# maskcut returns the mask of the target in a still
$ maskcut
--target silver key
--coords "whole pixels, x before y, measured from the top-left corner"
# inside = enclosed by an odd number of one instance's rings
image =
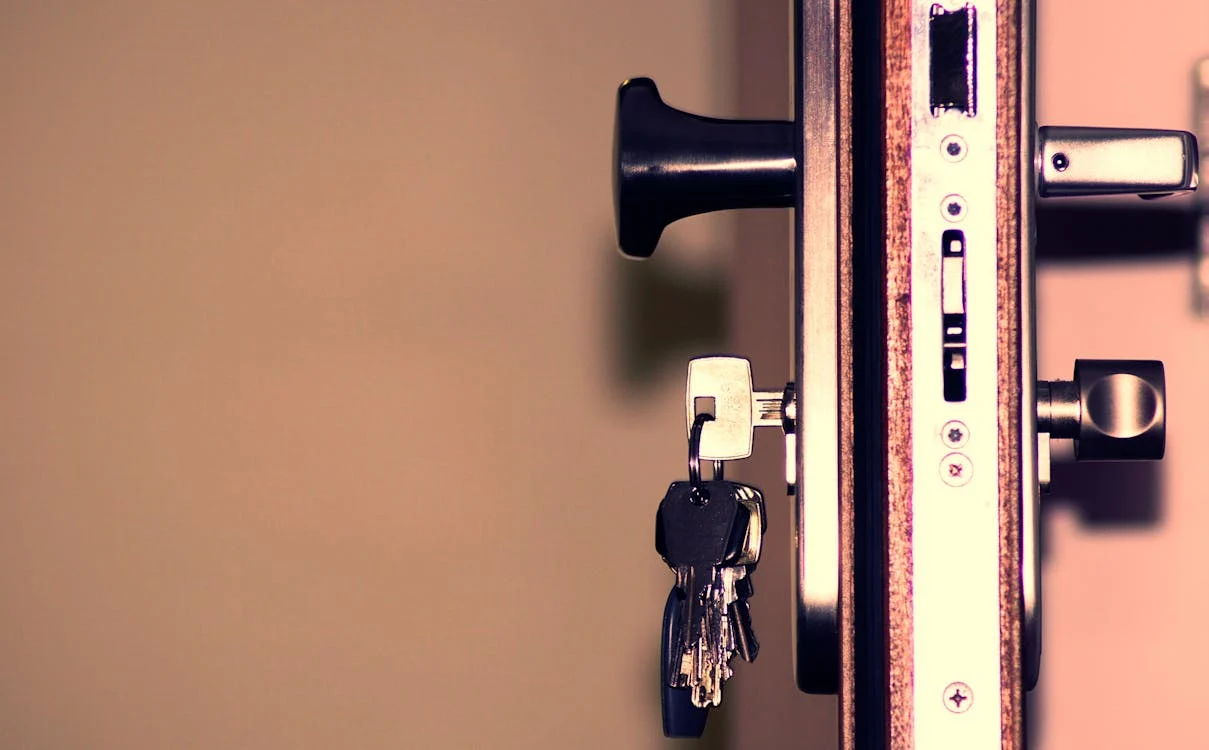
[[[760,557],[765,520],[763,499],[758,490],[747,485],[727,483],[736,501],[748,509],[749,517],[746,534],[739,554],[726,565],[715,568],[698,614],[702,619],[699,638],[681,656],[678,685],[691,688],[691,698],[696,707],[719,706],[723,683],[733,675],[730,663],[736,652],[743,651],[743,658],[750,661],[754,656],[754,635],[746,618],[746,602],[739,600],[738,584],[749,576]],[[687,578],[689,571],[681,568],[677,573],[680,586],[687,591],[696,588]]]
[[[746,566],[756,564],[760,557],[762,546],[762,536],[766,526],[765,508],[762,493],[753,487],[744,484],[732,483],[738,502],[748,509],[750,518],[742,554],[733,564],[737,566]]]
[[[783,426],[784,390],[757,391],[753,388],[750,361],[740,357],[718,356],[692,359],[689,363],[686,396],[686,427],[690,432],[697,414],[712,413],[714,420],[706,423],[701,431],[700,458],[704,460],[725,461],[745,458],[751,455],[755,427],[763,426]]]
[[[681,672],[692,691],[690,696],[697,707],[716,706],[721,703],[722,684],[734,674],[729,664],[737,648],[736,634],[730,612],[732,604],[737,602],[736,581],[746,575],[746,567],[720,567],[715,572],[714,578],[708,592],[709,602],[703,609],[705,620],[702,630],[702,635],[693,648],[683,655]]]
[[[691,700],[697,707],[718,706],[721,701],[722,685],[734,674],[729,664],[738,648],[736,623],[731,613],[738,600],[736,583],[747,575],[747,568],[735,567],[718,568],[705,594],[706,600],[701,610],[704,621],[701,628],[701,637],[682,653],[679,671],[679,684],[691,688]]]
[[[751,486],[741,485],[736,488],[739,502],[748,509],[750,516],[743,552],[733,564],[737,567],[741,566],[741,575],[736,575],[733,582],[728,611],[735,649],[745,661],[753,662],[760,648],[752,626],[748,599],[752,593],[751,576],[759,560],[762,547],[762,538],[766,523],[763,494]]]

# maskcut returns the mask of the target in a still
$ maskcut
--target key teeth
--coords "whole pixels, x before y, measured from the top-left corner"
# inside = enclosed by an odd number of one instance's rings
[[[759,643],[755,636],[752,626],[749,606],[745,599],[740,599],[731,604],[730,608],[732,620],[734,624],[737,652],[744,661],[751,663],[757,658],[759,650]]]

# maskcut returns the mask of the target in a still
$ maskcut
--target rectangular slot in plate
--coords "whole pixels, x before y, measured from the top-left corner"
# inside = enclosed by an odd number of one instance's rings
[[[932,114],[938,117],[947,111],[955,110],[969,117],[976,116],[976,40],[977,25],[975,8],[969,3],[959,10],[949,11],[935,3],[931,9],[929,21],[930,77],[930,102]]]
[[[943,347],[943,386],[945,402],[960,402],[965,400],[967,392],[966,375],[967,340],[966,291],[966,242],[964,233],[959,230],[947,230],[942,234],[941,271],[942,333]]]

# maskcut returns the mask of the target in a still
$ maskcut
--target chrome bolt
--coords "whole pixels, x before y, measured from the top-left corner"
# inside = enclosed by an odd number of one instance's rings
[[[966,425],[959,420],[950,420],[943,425],[940,432],[943,443],[950,449],[956,449],[962,447],[967,441],[969,437],[969,431]]]
[[[944,692],[944,704],[949,711],[955,713],[963,713],[969,710],[973,701],[973,694],[971,689],[966,683],[960,682],[953,682],[948,685]]]
[[[954,487],[959,487],[968,483],[972,475],[972,464],[969,458],[963,454],[955,452],[946,455],[941,461],[939,471],[943,481],[948,485]]]

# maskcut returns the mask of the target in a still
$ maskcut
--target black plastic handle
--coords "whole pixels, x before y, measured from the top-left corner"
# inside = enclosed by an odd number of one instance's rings
[[[653,80],[638,77],[624,82],[618,92],[614,150],[614,193],[619,246],[624,254],[641,259],[651,256],[666,225],[681,218],[717,210],[762,207],[789,207],[794,205],[796,164],[793,123],[786,121],[749,121],[708,118],[677,110],[664,103]]]

